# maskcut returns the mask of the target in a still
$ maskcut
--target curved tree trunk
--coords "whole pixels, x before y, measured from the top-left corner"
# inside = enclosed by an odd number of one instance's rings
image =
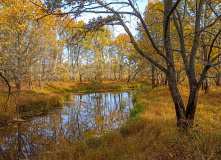
[[[177,85],[176,78],[176,74],[174,74],[175,70],[172,69],[172,66],[170,70],[169,68],[169,71],[167,75],[168,82],[169,88],[174,104],[176,113],[177,121],[177,127],[185,127],[187,126],[186,121],[186,113],[184,104],[178,88]]]
[[[198,97],[198,93],[199,89],[195,86],[191,86],[190,88],[190,92],[187,106],[186,111],[186,116],[185,114],[186,118],[188,127],[193,127],[195,114],[196,110],[197,103]]]
[[[204,67],[199,80],[197,80],[195,64],[199,46],[199,39],[203,30],[207,28],[201,28],[201,20],[203,8],[206,1],[202,0],[196,3],[196,14],[194,30],[193,41],[190,53],[187,55],[185,40],[185,36],[184,32],[183,21],[178,11],[175,11],[181,0],[177,0],[175,3],[171,0],[163,0],[164,6],[163,33],[164,51],[162,52],[156,44],[152,35],[145,21],[142,16],[130,0],[129,3],[141,23],[140,23],[148,37],[150,41],[152,46],[155,50],[157,54],[165,60],[166,68],[155,60],[140,48],[136,42],[134,37],[130,30],[125,23],[120,13],[109,7],[101,1],[96,1],[100,5],[112,12],[117,16],[120,23],[128,34],[130,38],[131,42],[138,53],[144,57],[154,65],[165,73],[167,77],[169,88],[175,107],[177,119],[177,126],[180,127],[184,126],[185,127],[193,126],[194,118],[195,114],[199,88],[207,77],[206,75],[214,60],[209,61],[210,53],[211,55],[213,45],[221,32],[221,30],[216,34],[211,44],[210,52],[208,54],[208,60]],[[176,75],[174,61],[174,50],[172,46],[172,42],[170,37],[171,33],[171,28],[170,24],[172,19],[171,20],[171,15],[175,16],[173,19],[179,39],[180,51],[183,62],[185,71],[188,78],[190,87],[190,92],[189,99],[186,110],[181,96],[177,86]],[[186,2],[185,7],[186,9]],[[184,10],[187,11],[187,9]]]

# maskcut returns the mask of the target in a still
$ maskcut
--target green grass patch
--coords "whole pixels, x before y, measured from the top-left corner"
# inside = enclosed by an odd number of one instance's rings
[[[72,100],[72,92],[70,90],[66,89],[65,89],[61,91],[62,94],[65,99],[65,100],[69,101]]]
[[[144,108],[144,106],[142,104],[136,103],[135,102],[134,107],[130,112],[130,118],[136,117],[138,114],[142,113],[142,112]]]

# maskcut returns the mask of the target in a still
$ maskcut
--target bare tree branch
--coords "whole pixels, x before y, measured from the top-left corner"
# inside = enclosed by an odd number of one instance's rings
[[[178,16],[179,25],[178,26],[178,21],[177,23],[175,12],[173,14],[174,18],[174,22],[179,38],[180,46],[181,50],[180,52],[182,56],[183,61],[185,68],[185,70],[188,77],[189,75],[189,70],[188,61],[186,53],[185,44],[183,32],[183,26],[181,18],[179,13],[177,9],[176,12]]]
[[[159,55],[163,57],[167,62],[168,60],[168,58],[159,50],[152,37],[148,28],[147,27],[146,22],[145,22],[140,14],[133,5],[131,1],[132,0],[129,0],[130,4],[130,5],[133,9],[137,15],[137,16],[140,20],[142,24],[143,28],[144,27],[146,34],[147,34],[150,41],[152,45]]]
[[[167,72],[166,68],[165,68],[155,61],[149,56],[140,49],[135,40],[134,37],[127,26],[126,25],[124,21],[122,19],[120,15],[121,14],[117,12],[113,9],[108,7],[109,8],[105,8],[111,11],[113,13],[118,17],[121,24],[122,25],[129,36],[131,40],[131,42],[134,46],[135,48],[138,52],[140,54],[152,63],[157,67],[163,71],[165,73]],[[101,5],[105,7],[105,6],[101,1],[97,0],[97,2]]]
[[[169,13],[168,14],[167,16],[166,14],[165,28],[164,32],[166,32],[168,27],[169,20],[171,15],[178,5],[180,1],[181,0],[177,0],[176,2],[172,7]]]
[[[221,16],[218,16],[212,23],[206,26],[199,31],[202,32],[207,29],[211,27],[216,24],[220,19],[221,21]]]
[[[210,49],[208,55],[208,63],[210,60],[210,58],[214,44],[217,38],[221,32],[221,28],[219,31],[215,36],[210,46]]]
[[[195,28],[194,40],[192,46],[190,57],[189,64],[190,72],[191,80],[195,82],[194,83],[198,80],[196,80],[195,67],[195,60],[197,52],[198,45],[199,45],[200,29],[201,14],[202,12],[204,1],[205,0],[200,0],[200,2],[196,13],[196,17]]]
[[[11,84],[10,86],[9,82],[5,76],[0,72],[0,76],[6,83],[8,87],[8,95],[6,100],[3,104],[3,105],[7,104],[7,103],[9,100],[11,94],[12,96],[11,91]],[[5,107],[5,109],[6,109],[6,108]]]
[[[216,13],[214,9],[211,5],[211,0],[209,3],[208,0],[206,0],[206,2],[209,6],[213,13],[218,17],[219,17],[218,13]]]

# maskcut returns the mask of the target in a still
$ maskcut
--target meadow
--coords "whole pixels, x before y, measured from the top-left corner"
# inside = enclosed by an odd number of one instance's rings
[[[184,132],[180,132],[177,128],[175,111],[171,96],[170,96],[168,87],[164,86],[160,86],[151,91],[138,91],[134,96],[133,102],[135,107],[131,112],[128,122],[119,129],[98,138],[96,137],[85,140],[71,145],[64,140],[64,143],[59,147],[52,146],[50,151],[47,153],[42,153],[38,155],[37,159],[51,159],[55,160],[60,159],[77,159],[86,160],[91,159],[95,160],[112,159],[164,159],[162,160],[171,159],[180,159],[178,160],[187,159],[221,159],[221,125],[220,121],[221,117],[221,103],[220,99],[221,95],[221,87],[212,87],[209,93],[200,92],[194,127]],[[179,86],[184,101],[187,101],[188,95],[188,88],[185,84]]]

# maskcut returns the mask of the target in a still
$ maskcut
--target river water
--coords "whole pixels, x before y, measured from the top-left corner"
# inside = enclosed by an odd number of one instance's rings
[[[46,114],[28,119],[24,122],[10,124],[7,126],[0,128],[0,159],[33,159],[37,154],[42,153],[49,152],[51,148],[60,147],[73,144],[84,139],[101,136],[105,133],[118,128],[126,121],[129,114],[130,109],[133,108],[132,97],[132,92],[109,92],[107,93],[88,93],[73,95],[73,100],[65,103],[61,109],[56,109]]]

